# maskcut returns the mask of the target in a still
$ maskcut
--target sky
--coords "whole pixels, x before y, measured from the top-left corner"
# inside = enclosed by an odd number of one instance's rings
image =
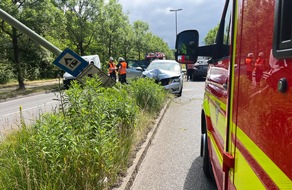
[[[203,41],[210,29],[212,29],[219,24],[224,5],[225,0],[119,0],[119,3],[122,5],[124,13],[128,13],[129,18],[131,25],[134,21],[141,20],[149,24],[150,30],[153,34],[163,39],[168,45],[173,50],[175,46],[176,26],[176,21],[175,12],[169,12],[172,10],[182,9],[181,11],[177,11],[177,31],[178,33],[184,30],[194,29],[198,30],[199,34],[199,45],[203,45]]]

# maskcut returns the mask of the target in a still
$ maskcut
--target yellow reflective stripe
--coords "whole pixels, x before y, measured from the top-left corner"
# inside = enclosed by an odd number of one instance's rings
[[[226,115],[221,113],[226,111],[226,106],[223,102],[216,98],[213,94],[209,93],[207,93],[209,98],[209,101],[206,101],[206,108],[208,108],[208,115],[211,119],[212,124],[214,128],[220,135],[223,141],[225,141],[226,137]],[[217,109],[221,109],[221,111],[220,111]],[[210,102],[212,103],[209,103]]]
[[[248,151],[254,158],[268,175],[280,189],[292,189],[292,182],[285,174],[260,148],[242,131],[238,126],[237,129],[237,138],[245,147]]]
[[[257,190],[266,189],[258,177],[254,172],[239,150],[236,147],[236,154],[235,152],[236,157],[235,162],[235,168],[231,170],[230,171],[233,176],[234,174],[234,185],[236,188],[237,189],[255,189]]]
[[[203,107],[204,112],[206,116],[210,117],[210,110],[208,105],[208,101],[206,97],[205,96],[203,103],[202,107]]]
[[[218,104],[220,108],[224,111],[226,111],[226,104],[219,99],[214,95],[208,92],[205,92],[205,93],[209,98],[217,103],[217,106]]]
[[[235,67],[236,59],[235,61],[236,55],[237,34],[238,18],[238,0],[236,0],[228,6],[233,6],[233,17],[232,21],[233,23],[232,30],[233,28],[232,43],[233,41],[232,48],[232,60],[230,60],[229,68],[231,71],[229,72],[233,74],[229,75],[229,83],[231,83],[229,91],[230,96],[227,101],[228,105],[229,104],[227,109],[228,109],[227,117],[230,116],[229,119],[230,120],[225,122],[227,122],[226,127],[228,123],[229,121],[229,134],[227,134],[229,138],[229,142],[225,142],[228,143],[228,149],[227,151],[233,155],[235,154],[231,151],[235,149],[234,148],[231,138],[232,137],[231,135],[232,133],[235,129],[233,123],[233,106],[234,94],[235,78],[235,74],[234,69],[235,71]]]
[[[229,68],[229,79],[228,83],[230,88],[228,88],[228,97],[227,102],[228,106],[226,110],[228,109],[226,116],[229,119],[226,119],[226,126],[229,127],[228,134],[227,133],[228,137],[225,141],[227,141],[228,138],[228,142],[225,142],[225,146],[228,146],[228,150],[227,150],[231,155],[235,156],[235,165],[237,161],[237,158],[235,154],[235,146],[233,143],[232,138],[232,134],[234,130],[235,132],[235,127],[233,123],[233,108],[234,92],[234,88],[235,82],[234,84],[235,79],[234,78],[235,72],[234,72],[236,53],[237,32],[238,20],[238,0],[234,0],[236,1],[230,1],[234,3],[234,4],[230,3],[229,6],[233,6],[232,21],[232,40],[231,51],[232,59],[230,59]],[[229,180],[234,181],[234,169],[230,168],[229,169]],[[233,185],[237,188],[236,184]]]
[[[219,160],[221,168],[223,165],[223,157],[218,147],[217,146],[217,145],[214,138],[213,139],[213,134],[212,136],[211,132],[208,131],[207,133],[209,138],[210,138],[212,145],[211,145],[214,149],[215,155],[216,153],[217,160]]]

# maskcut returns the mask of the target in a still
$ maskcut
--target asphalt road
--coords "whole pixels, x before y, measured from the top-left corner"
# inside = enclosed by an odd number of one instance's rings
[[[165,114],[149,149],[139,170],[131,189],[134,190],[209,190],[216,189],[215,184],[209,181],[204,175],[202,168],[203,160],[200,156],[200,119],[201,105],[203,101],[203,97],[204,81],[198,82],[185,82],[182,96],[173,100],[170,105]]]
[[[59,104],[59,101],[55,100],[57,97],[54,93],[50,92],[52,93],[38,94],[31,96],[26,96],[12,100],[0,103],[0,128],[1,132],[9,131],[10,130],[16,128],[20,126],[20,107],[22,107],[22,113],[25,123],[28,124],[35,121],[42,113],[54,111]]]

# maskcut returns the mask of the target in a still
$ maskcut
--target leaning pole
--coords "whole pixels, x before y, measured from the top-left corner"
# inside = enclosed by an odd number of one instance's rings
[[[0,8],[0,18],[2,19],[20,31],[24,33],[29,36],[32,40],[39,44],[57,56],[61,54],[62,51],[58,48],[32,30],[20,22],[16,19]]]

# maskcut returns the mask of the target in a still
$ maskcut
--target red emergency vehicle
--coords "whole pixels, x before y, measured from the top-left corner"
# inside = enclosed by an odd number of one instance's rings
[[[152,61],[153,60],[157,59],[161,59],[165,60],[166,58],[165,54],[161,52],[156,52],[154,53],[150,53],[146,54],[145,59],[146,60]]]
[[[216,44],[198,47],[198,31],[194,30],[183,31],[177,35],[176,48],[176,60],[180,61],[182,56],[189,56],[195,62],[198,56],[212,57],[205,83],[205,90],[201,116],[201,129],[202,133],[201,150],[201,156],[203,156],[203,169],[207,177],[213,178],[216,182],[218,189],[292,189],[292,87],[292,0],[226,0],[216,39]]]

